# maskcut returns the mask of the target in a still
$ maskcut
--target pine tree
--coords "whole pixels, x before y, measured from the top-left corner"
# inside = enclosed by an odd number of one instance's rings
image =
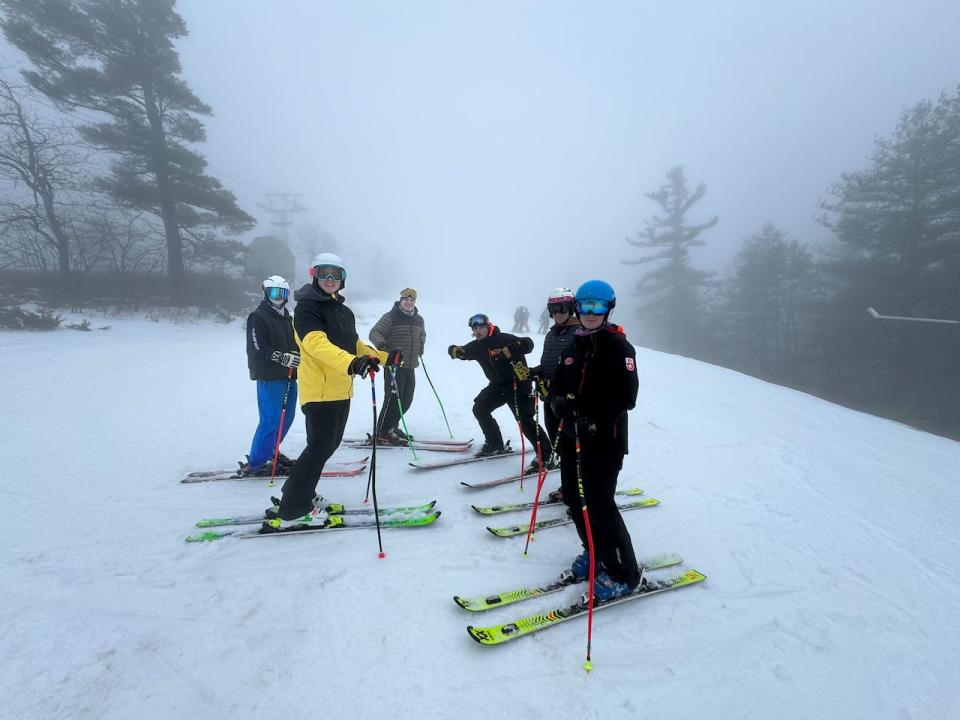
[[[735,260],[733,276],[724,285],[722,312],[728,334],[726,338],[727,352],[734,366],[768,379],[794,384],[803,381],[802,373],[805,367],[806,339],[810,332],[815,267],[812,254],[796,240],[791,240],[771,223],[766,223],[760,231],[745,241]]]
[[[956,336],[905,323],[881,326],[865,318],[864,308],[871,305],[891,314],[943,317],[960,317],[960,92],[941,95],[936,102],[923,101],[903,113],[892,136],[876,140],[869,169],[844,175],[832,189],[832,199],[824,204],[824,222],[834,230],[837,245],[827,265],[831,280],[831,309],[825,341],[836,365],[848,368],[847,377],[838,378],[840,384],[859,374],[855,387],[872,397],[883,397],[910,420],[932,415],[960,428],[960,408],[946,399],[960,392],[954,360],[960,345]]]
[[[5,15],[0,23],[8,40],[26,54],[36,69],[23,73],[28,82],[66,109],[102,112],[106,119],[81,126],[81,135],[89,142],[115,155],[110,173],[99,181],[102,187],[123,205],[153,213],[162,220],[166,240],[168,272],[175,283],[185,273],[182,233],[194,238],[213,226],[240,233],[254,226],[254,219],[238,207],[234,196],[216,179],[204,173],[206,161],[188,145],[205,141],[205,130],[197,115],[210,115],[212,110],[195,96],[181,76],[181,65],[173,41],[187,34],[185,23],[174,9],[175,0],[0,0]]]
[[[637,247],[655,250],[651,254],[636,260],[623,260],[628,265],[657,263],[656,267],[642,275],[638,282],[637,289],[641,299],[640,309],[648,320],[662,329],[666,338],[666,348],[672,352],[690,352],[693,348],[693,334],[699,320],[702,288],[712,274],[694,269],[690,264],[689,249],[705,244],[697,237],[704,231],[714,226],[719,219],[715,216],[703,224],[687,224],[686,214],[705,195],[706,187],[701,182],[691,194],[682,166],[676,166],[667,173],[667,182],[656,191],[644,195],[659,205],[662,213],[647,220],[645,229],[637,233],[637,239],[625,238],[628,243]]]

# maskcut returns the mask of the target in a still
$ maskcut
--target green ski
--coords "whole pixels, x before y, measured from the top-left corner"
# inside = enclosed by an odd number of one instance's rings
[[[537,587],[518,589],[488,596],[463,597],[454,596],[453,600],[457,605],[466,610],[476,612],[484,611],[557,592],[563,589],[587,581],[576,579],[568,569],[556,581]],[[639,561],[647,571],[665,568],[683,563],[683,558],[675,553],[664,553]]]
[[[295,534],[302,534],[376,527],[375,519],[371,517],[347,517],[340,515],[330,515],[322,521],[311,524],[298,525],[283,529],[268,529],[262,528],[242,530],[208,531],[185,537],[186,542],[201,542],[218,540],[229,537],[245,539],[273,537]],[[381,518],[380,527],[385,528],[423,527],[434,523],[440,516],[440,511],[434,511],[429,514],[413,518]]]
[[[468,626],[467,631],[472,638],[483,645],[495,645],[528,635],[558,624],[587,614],[588,608],[586,601],[582,597],[581,600],[569,606],[538,614],[534,614],[511,622],[485,627]],[[690,570],[666,580],[658,581],[645,580],[636,591],[628,595],[604,603],[596,604],[593,608],[595,612],[617,605],[660,593],[694,585],[705,580],[706,576],[695,570]]]
[[[492,515],[518,511],[529,510],[533,508],[533,501],[529,502],[496,506],[482,506],[470,505],[477,512],[484,515]],[[627,489],[628,490],[617,491],[615,495],[628,496],[638,496],[644,493],[642,489],[637,488]],[[538,503],[538,507],[549,507],[563,504],[563,500],[546,500]]]
[[[498,528],[487,527],[486,529],[497,537],[511,537],[520,535],[524,535],[528,532],[529,524]],[[574,521],[568,517],[560,517],[537,522],[533,532],[536,532],[548,528],[556,527],[572,523]],[[651,498],[641,500],[629,503],[618,504],[618,508],[622,511],[626,511],[659,505],[659,500]]]

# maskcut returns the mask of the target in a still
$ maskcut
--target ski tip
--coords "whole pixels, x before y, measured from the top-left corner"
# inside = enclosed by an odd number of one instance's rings
[[[454,595],[453,600],[459,607],[463,609],[467,609],[467,605],[463,599],[456,595]]]

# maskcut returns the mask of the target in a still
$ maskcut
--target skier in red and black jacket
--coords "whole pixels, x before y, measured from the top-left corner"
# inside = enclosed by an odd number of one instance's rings
[[[544,465],[556,467],[552,445],[547,435],[534,419],[532,387],[525,355],[533,350],[534,345],[531,339],[501,332],[483,313],[471,317],[468,322],[475,339],[463,346],[450,345],[447,352],[453,359],[476,360],[490,383],[474,399],[473,412],[483,432],[485,441],[477,457],[505,453],[502,433],[491,412],[504,405],[508,405],[519,422],[523,433],[534,448],[539,441]],[[524,472],[537,472],[538,465],[535,459]]]
[[[582,581],[589,577],[590,561],[578,479],[582,479],[582,488],[591,528],[597,567],[594,588],[595,597],[602,602],[630,593],[640,584],[642,577],[631,540],[615,500],[618,476],[627,450],[627,412],[635,407],[638,390],[635,349],[627,340],[622,328],[607,321],[616,301],[613,288],[604,281],[591,280],[581,286],[576,293],[577,310],[582,327],[576,331],[573,344],[563,355],[550,387],[549,400],[552,410],[561,422],[559,445],[562,494],[585,550],[572,562],[571,573]]]

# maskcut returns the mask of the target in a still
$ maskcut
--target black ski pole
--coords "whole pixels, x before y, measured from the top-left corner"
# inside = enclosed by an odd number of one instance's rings
[[[373,446],[371,458],[370,474],[368,478],[368,484],[372,486],[372,492],[377,534],[379,549],[379,558],[384,560],[385,556],[382,543],[380,523],[376,490],[376,472],[377,426],[377,407],[375,387],[375,372],[372,368],[368,371],[371,383],[373,423]]]

